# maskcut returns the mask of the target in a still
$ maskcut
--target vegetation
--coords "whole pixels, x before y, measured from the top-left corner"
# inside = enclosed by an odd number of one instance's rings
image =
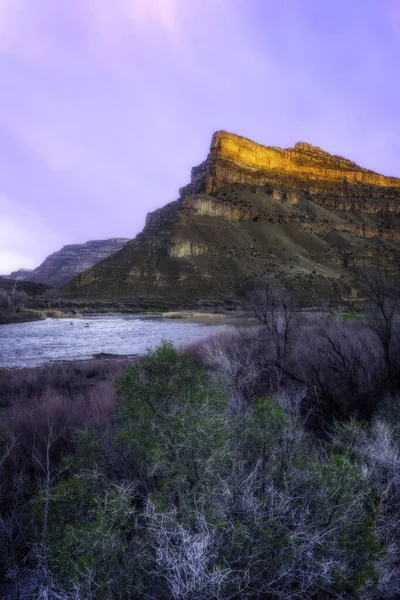
[[[40,305],[40,298],[45,296],[48,292],[48,286],[22,281],[17,281],[0,278],[0,324],[14,323],[38,320],[46,318],[46,315],[37,309]]]
[[[216,319],[221,318],[225,318],[226,314],[208,312],[182,311],[175,311],[171,312],[167,312],[162,314],[162,318],[176,319],[207,318]]]
[[[0,373],[1,397],[10,399],[3,412],[0,442],[0,570],[2,598],[205,600],[249,599],[397,599],[400,594],[399,484],[400,478],[400,413],[397,400],[400,389],[400,335],[397,304],[398,288],[394,279],[385,289],[385,300],[380,309],[370,293],[366,321],[300,316],[291,299],[267,282],[260,282],[252,304],[260,326],[213,338],[180,352],[167,341],[134,364],[87,361],[74,376],[75,365],[61,366],[51,374],[44,369],[19,374],[10,370]]]
[[[0,278],[0,324],[7,324],[43,320],[47,318],[70,318],[86,316],[93,314],[108,314],[124,312],[132,312],[133,308],[121,306],[84,306],[65,301],[59,288],[51,288],[45,285],[22,281],[16,281]]]

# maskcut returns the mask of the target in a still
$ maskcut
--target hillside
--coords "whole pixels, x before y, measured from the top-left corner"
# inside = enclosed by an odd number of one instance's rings
[[[111,255],[121,249],[128,240],[124,238],[115,238],[113,239],[89,241],[83,244],[66,245],[58,251],[47,257],[41,265],[29,273],[25,270],[21,270],[24,274],[24,280],[51,286],[58,286],[67,283],[78,274],[85,270],[90,268]],[[13,279],[21,279],[21,277],[13,277],[15,273],[8,276]]]
[[[351,293],[352,283],[348,268],[354,264],[381,264],[387,266],[398,266],[400,243],[400,179],[384,176],[362,168],[347,159],[329,154],[307,143],[299,143],[287,150],[263,146],[239,136],[221,131],[214,134],[207,159],[192,171],[191,183],[180,190],[180,198],[148,215],[144,230],[118,252],[106,260],[76,277],[64,290],[67,296],[78,299],[135,301],[145,304],[191,304],[231,301],[240,296],[255,276],[270,273],[276,275],[285,285],[295,289],[309,301],[325,296],[340,298]]]

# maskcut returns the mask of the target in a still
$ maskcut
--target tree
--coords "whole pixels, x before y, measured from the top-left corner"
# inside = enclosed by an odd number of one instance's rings
[[[261,278],[255,282],[255,288],[250,300],[250,309],[254,316],[261,325],[264,335],[265,333],[264,341],[269,342],[272,346],[275,352],[275,357],[274,361],[279,385],[289,357],[292,351],[298,323],[298,306],[294,299],[284,290],[278,285],[267,278]]]
[[[300,357],[301,371],[308,389],[308,397],[306,402],[312,409],[315,426],[322,427],[336,419],[344,419],[356,415],[361,418],[369,418],[374,411],[385,388],[385,369],[380,348],[374,342],[374,335],[363,323],[325,316],[318,321],[315,326],[302,334],[307,336],[303,342],[303,347]]]
[[[17,288],[17,281],[15,281],[10,289],[6,289],[1,291],[1,296],[8,310],[14,313],[18,313],[24,306],[29,299],[29,295],[24,291]]]
[[[61,309],[61,293],[59,289],[57,288],[51,288],[42,294],[41,298],[47,302],[48,306],[48,308],[52,308],[52,306],[56,306]]]
[[[400,351],[399,352],[400,340],[400,276],[398,273],[386,272],[379,268],[373,268],[369,267],[356,270],[356,275],[360,284],[365,294],[365,310],[367,317],[367,324],[375,333],[381,344],[388,373],[389,380],[393,381],[395,378]]]

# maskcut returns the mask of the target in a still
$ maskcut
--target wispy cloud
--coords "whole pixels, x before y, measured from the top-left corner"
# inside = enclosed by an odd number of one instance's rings
[[[65,3],[52,0],[0,0],[0,53],[16,56],[29,61],[40,61],[46,66],[58,64],[78,66],[81,61],[94,59],[110,64],[115,57],[130,51],[135,46],[135,37],[140,36],[142,44],[153,43],[157,36],[177,47],[182,40],[182,17],[190,8],[190,4],[184,0],[72,0]]]
[[[173,37],[179,34],[180,26],[180,11],[184,10],[188,3],[184,0],[117,0],[116,4],[120,11],[122,16],[128,18],[133,24],[142,28],[148,28],[148,26],[154,24],[158,26],[170,36]],[[115,4],[110,4],[107,0],[103,0],[103,4],[107,6],[111,11],[115,9]],[[95,11],[97,4],[95,0],[91,0]]]
[[[44,259],[43,244],[43,237],[52,245],[56,244],[59,237],[57,230],[51,229],[43,216],[38,214],[32,209],[5,195],[0,193],[0,274],[6,274],[19,268],[35,268],[38,264],[38,260]]]
[[[398,1],[399,0],[395,0],[391,2],[387,11],[387,18],[390,29],[397,39],[400,41],[400,5]]]
[[[31,269],[35,268],[37,265],[33,263],[35,262],[31,255],[14,252],[8,250],[4,250],[0,248],[0,275],[8,275],[14,271],[18,270],[22,268]]]

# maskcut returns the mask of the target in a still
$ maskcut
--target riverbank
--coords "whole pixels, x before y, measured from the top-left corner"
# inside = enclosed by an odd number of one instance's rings
[[[244,310],[227,311],[221,310],[217,312],[212,312],[206,309],[191,310],[186,308],[180,310],[164,312],[162,310],[144,309],[122,309],[110,310],[88,308],[76,309],[40,309],[28,308],[15,313],[6,311],[0,312],[0,325],[38,321],[48,318],[64,319],[102,317],[120,317],[137,315],[158,318],[181,319],[210,319],[234,318],[242,319],[248,316]]]
[[[65,311],[54,309],[31,309],[27,308],[18,312],[0,312],[0,325],[4,325],[20,323],[25,323],[44,320],[47,318],[75,318],[81,316],[85,316],[69,311]]]
[[[5,325],[12,324],[23,323],[42,320],[46,318],[42,311],[39,311],[31,309],[26,309],[15,313],[11,312],[0,312],[0,325]]]

